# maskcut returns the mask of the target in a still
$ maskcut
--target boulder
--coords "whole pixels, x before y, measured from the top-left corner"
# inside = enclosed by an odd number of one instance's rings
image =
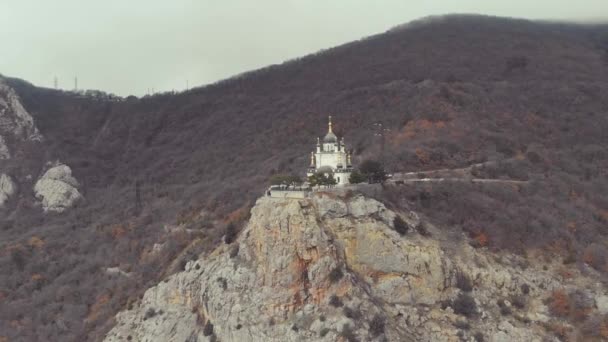
[[[5,139],[0,134],[0,160],[6,159],[10,159],[10,152],[7,144],[6,143]]]
[[[42,201],[42,205],[45,212],[62,212],[71,207],[77,202],[83,198],[78,189],[79,183],[72,175],[71,169],[66,165],[62,164],[58,164],[45,172],[43,176],[39,178],[34,187],[34,191],[37,198]]]
[[[0,207],[3,207],[11,196],[15,194],[17,190],[17,186],[11,178],[11,177],[5,174],[0,174]]]

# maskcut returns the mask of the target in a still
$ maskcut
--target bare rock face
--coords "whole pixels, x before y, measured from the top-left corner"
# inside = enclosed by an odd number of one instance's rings
[[[0,208],[2,208],[11,196],[15,194],[17,190],[17,185],[13,181],[10,176],[4,174],[0,174]]]
[[[42,141],[42,136],[35,125],[32,117],[23,106],[16,92],[10,87],[3,83],[2,79],[0,77],[0,135],[4,135],[4,137],[11,136],[19,140]],[[2,148],[2,143],[4,139],[0,139],[0,155]]]
[[[7,144],[6,143],[5,139],[0,134],[0,160],[3,160],[10,159],[10,152]]]
[[[497,264],[488,252],[477,250],[464,243],[456,249],[444,249],[441,237],[424,237],[412,231],[403,237],[393,230],[393,219],[398,215],[409,223],[420,219],[414,212],[393,212],[379,202],[360,195],[341,197],[331,194],[316,194],[310,199],[260,198],[252,210],[250,221],[235,243],[221,246],[207,257],[188,262],[184,271],[172,276],[146,292],[141,302],[116,316],[117,325],[106,335],[106,341],[347,341],[447,341],[474,340],[479,333],[490,341],[535,341],[552,340],[542,327],[546,309],[541,300],[542,289],[552,289],[558,282],[548,274],[533,268],[521,269],[509,264]],[[496,301],[519,292],[522,284],[530,285],[525,311],[507,317],[501,314]],[[469,297],[472,303],[464,306],[454,303],[462,296]],[[470,329],[457,328],[467,320],[471,320]],[[467,287],[459,283],[464,275],[470,283]]]
[[[34,191],[37,198],[42,201],[42,205],[45,212],[61,212],[73,206],[75,203],[83,198],[78,189],[79,185],[78,182],[72,175],[71,169],[67,165],[59,164],[52,167],[45,172],[43,176],[39,178],[34,187]]]

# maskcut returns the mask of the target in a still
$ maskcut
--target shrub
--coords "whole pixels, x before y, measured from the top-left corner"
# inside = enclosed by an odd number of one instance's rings
[[[293,174],[275,174],[270,177],[269,181],[271,185],[299,185],[303,182],[300,176]]]
[[[144,315],[143,320],[146,320],[155,316],[156,316],[157,313],[156,313],[155,309],[151,308],[148,308]]]
[[[320,337],[324,337],[329,333],[330,329],[328,328],[324,328],[320,331],[319,335],[320,333]]]
[[[330,272],[328,276],[331,283],[334,284],[341,280],[344,275],[342,270],[340,267],[336,267]]]
[[[522,284],[520,288],[521,288],[521,292],[525,295],[528,295],[530,291],[530,287],[529,285],[524,283],[525,284]]]
[[[382,164],[377,161],[368,159],[364,161],[360,164],[359,169],[360,173],[371,183],[381,183],[383,182],[388,178]]]
[[[238,231],[236,226],[237,225],[232,222],[227,225],[225,232],[225,237],[224,242],[227,244],[233,243],[236,238]]]
[[[570,299],[564,290],[554,290],[551,295],[548,299],[548,306],[550,311],[554,316],[558,316],[562,317],[567,316],[570,311],[571,307]]]
[[[458,320],[453,323],[453,325],[457,328],[463,330],[469,330],[470,328],[470,324],[466,321],[462,320]]]
[[[342,301],[338,296],[334,295],[333,295],[330,297],[329,304],[335,307],[339,307],[343,306],[343,302]]]
[[[210,336],[213,334],[214,330],[214,326],[210,320],[208,320],[205,325],[203,329],[203,335],[206,336]]]
[[[416,231],[422,236],[426,237],[430,237],[431,235],[431,234],[427,229],[424,223],[420,223],[416,228]]]
[[[16,249],[11,252],[11,259],[19,271],[23,271],[26,263],[26,259],[24,253],[21,249]]]
[[[505,63],[505,72],[508,73],[514,70],[519,69],[524,69],[527,67],[528,63],[529,62],[527,57],[525,56],[512,56],[507,59]]]
[[[456,299],[452,303],[452,307],[455,313],[462,315],[466,317],[471,317],[477,313],[477,308],[474,299],[469,295],[464,293],[460,293]]]
[[[458,271],[456,275],[456,287],[465,292],[471,292],[473,288],[472,283],[470,279],[467,274],[463,273],[462,271]]]
[[[503,299],[501,299],[497,301],[498,307],[499,305],[501,315],[506,316],[506,315],[510,315],[512,313],[511,308],[507,306]]]
[[[348,318],[355,320],[357,320],[361,318],[362,316],[361,312],[359,310],[350,308],[351,307],[344,307],[343,310],[344,315]]]
[[[396,215],[393,221],[394,228],[399,234],[404,235],[408,232],[409,228],[409,227],[405,221],[404,221],[400,216]]]
[[[221,277],[220,277],[216,279],[218,280],[217,281],[222,289],[225,290],[227,289],[227,280],[225,278]]]
[[[519,309],[524,309],[526,305],[526,298],[522,295],[513,295],[512,297],[511,295],[510,301],[514,307],[518,308]]]
[[[355,170],[355,171],[352,172],[349,177],[349,182],[352,184],[357,184],[365,182],[367,179],[364,175],[359,172]]]
[[[358,338],[357,340],[355,333],[352,330],[350,326],[345,324],[343,327],[342,331],[340,334],[340,335],[345,341],[352,342],[358,342]]]
[[[234,258],[238,255],[240,246],[237,243],[235,246],[234,245],[230,251],[230,255],[229,253],[230,258]]]
[[[478,342],[484,342],[485,340],[483,333],[480,332],[476,332],[474,335],[475,341]]]
[[[383,317],[379,314],[376,314],[370,323],[370,332],[374,337],[383,334],[385,329],[385,321]]]

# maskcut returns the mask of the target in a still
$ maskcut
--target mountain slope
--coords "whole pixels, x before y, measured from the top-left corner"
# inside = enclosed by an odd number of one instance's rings
[[[189,260],[216,247],[229,224],[241,224],[272,173],[304,171],[316,136],[324,134],[326,115],[333,114],[336,129],[355,150],[355,162],[380,155],[380,141],[374,138],[373,122],[381,122],[390,130],[386,135],[386,163],[390,171],[414,171],[466,166],[485,161],[496,161],[495,167],[475,168],[478,176],[530,180],[531,187],[478,186],[471,184],[429,184],[387,189],[378,196],[397,207],[412,205],[445,231],[464,232],[490,249],[522,253],[539,250],[548,258],[564,259],[573,268],[588,264],[604,273],[608,268],[605,227],[608,221],[607,145],[608,114],[608,31],[606,26],[587,26],[471,16],[450,16],[439,19],[412,23],[386,33],[184,93],[120,99],[97,93],[85,95],[36,87],[19,79],[3,78],[4,94],[14,92],[44,139],[44,143],[7,140],[12,159],[0,160],[0,173],[9,175],[18,189],[0,212],[0,301],[0,330],[10,338],[49,340],[98,340],[112,324],[110,317],[167,274],[173,273]],[[47,161],[68,164],[86,200],[63,214],[44,214],[33,194],[34,182],[47,171]]]

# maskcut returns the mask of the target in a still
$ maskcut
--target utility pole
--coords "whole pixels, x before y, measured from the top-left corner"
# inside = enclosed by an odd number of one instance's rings
[[[141,181],[137,180],[136,179],[135,184],[135,215],[138,216],[141,212],[142,207],[141,204],[140,182]]]

